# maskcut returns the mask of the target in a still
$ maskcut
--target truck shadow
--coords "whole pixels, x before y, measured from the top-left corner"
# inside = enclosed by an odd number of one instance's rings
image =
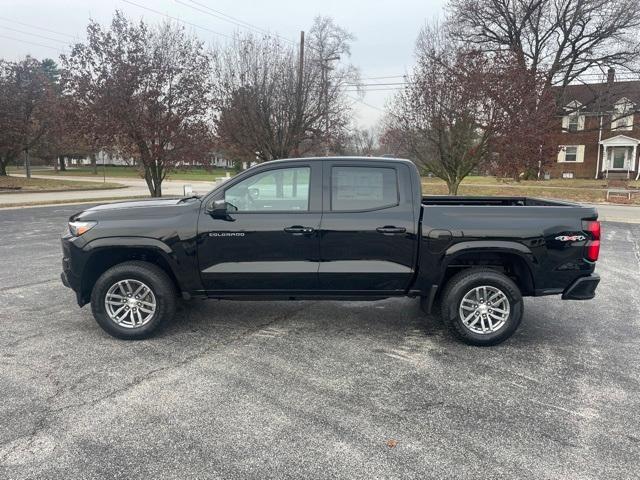
[[[409,336],[411,342],[427,341],[440,346],[479,349],[462,344],[451,334],[438,317],[424,314],[420,309],[417,299],[399,298],[375,301],[267,301],[195,300],[180,303],[175,319],[157,335],[164,337],[192,333],[213,337],[220,336],[224,337],[249,335],[262,329],[286,329],[300,337],[322,333],[326,337],[336,337],[360,339],[365,335],[376,341],[396,343]],[[492,348],[532,346],[562,337],[566,339],[572,337],[571,326],[548,318],[540,324],[539,318],[527,314],[515,335],[502,345]]]

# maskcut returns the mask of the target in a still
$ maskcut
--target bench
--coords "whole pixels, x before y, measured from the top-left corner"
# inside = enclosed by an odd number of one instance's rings
[[[631,201],[632,194],[637,190],[629,189],[628,186],[628,181],[624,180],[609,180],[607,183],[606,197],[606,201],[609,201],[611,195],[618,196],[626,196],[628,201]]]
[[[621,189],[607,189],[606,194],[606,200],[609,201],[609,199],[612,194],[615,196],[619,195],[623,195],[627,197],[628,200],[631,200],[631,196],[634,191],[633,190]]]

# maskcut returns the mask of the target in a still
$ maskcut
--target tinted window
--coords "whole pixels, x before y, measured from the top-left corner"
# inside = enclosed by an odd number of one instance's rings
[[[256,174],[229,188],[225,193],[225,201],[229,210],[234,211],[309,211],[309,203],[310,167],[299,167],[298,168],[278,169]]]
[[[395,169],[389,168],[339,166],[332,167],[331,180],[331,209],[335,211],[368,210],[398,205],[398,198],[397,175]]]

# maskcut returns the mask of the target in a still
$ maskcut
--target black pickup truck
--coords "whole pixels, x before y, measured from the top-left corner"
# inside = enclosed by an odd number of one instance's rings
[[[463,341],[475,345],[494,345],[512,336],[523,316],[523,296],[561,295],[561,299],[584,300],[593,298],[600,278],[594,272],[600,244],[600,227],[595,209],[574,204],[522,197],[468,197],[422,196],[420,176],[415,164],[398,158],[293,158],[264,163],[246,170],[202,197],[132,201],[93,207],[72,216],[63,239],[63,283],[74,290],[80,307],[91,301],[93,315],[102,328],[113,336],[130,339],[145,338],[173,316],[178,298],[206,297],[217,299],[380,299],[395,296],[418,297],[425,313],[438,313],[452,332]]]

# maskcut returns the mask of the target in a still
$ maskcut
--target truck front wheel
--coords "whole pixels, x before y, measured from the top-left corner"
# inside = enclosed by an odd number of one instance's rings
[[[467,344],[479,346],[487,346],[499,344],[509,338],[519,326],[523,313],[523,300],[518,286],[507,276],[495,270],[483,268],[473,268],[461,272],[453,276],[448,282],[442,297],[442,319],[446,326],[460,339]]]
[[[97,322],[106,332],[115,337],[125,339],[138,339],[147,338],[165,322],[174,316],[176,305],[176,295],[173,283],[164,271],[155,265],[140,261],[129,261],[110,268],[101,275],[94,286],[91,297],[92,312]]]

